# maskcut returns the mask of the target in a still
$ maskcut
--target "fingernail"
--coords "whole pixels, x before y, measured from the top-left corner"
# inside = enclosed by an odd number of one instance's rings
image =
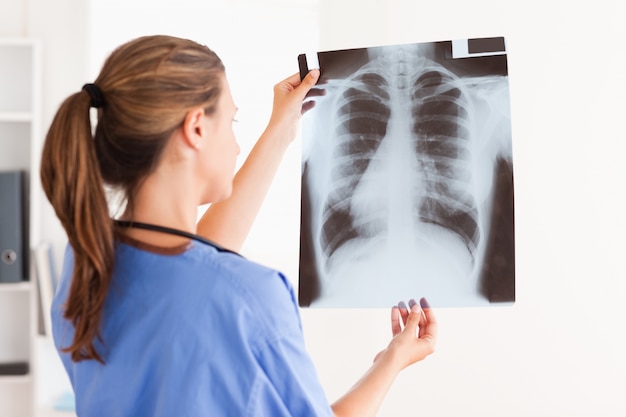
[[[398,303],[398,307],[402,309],[407,309],[407,308],[406,304],[402,301]]]
[[[425,309],[430,308],[430,306],[426,298],[422,298],[421,297],[420,302],[421,307]]]
[[[415,300],[414,299],[410,299],[409,302],[409,307],[411,308],[416,304],[417,304]]]

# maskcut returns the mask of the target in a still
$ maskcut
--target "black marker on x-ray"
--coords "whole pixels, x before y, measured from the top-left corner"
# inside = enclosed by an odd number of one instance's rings
[[[311,69],[320,69],[320,67],[317,53],[313,53],[299,54],[298,58],[300,77],[302,81]]]
[[[483,57],[487,56],[504,55],[506,54],[505,40],[504,37],[495,37],[491,38],[463,39],[452,40],[451,43],[453,59],[460,58]]]

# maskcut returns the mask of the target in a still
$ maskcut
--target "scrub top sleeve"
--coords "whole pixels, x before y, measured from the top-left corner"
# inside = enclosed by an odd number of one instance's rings
[[[258,366],[248,408],[248,415],[270,416],[274,417],[291,416],[303,417],[308,416],[332,416],[333,414],[320,382],[314,365],[306,349],[301,321],[293,287],[284,274],[274,270],[256,267],[249,275],[254,277],[247,282],[248,301],[246,307],[249,311],[251,323],[255,323],[255,337],[252,343],[252,351]]]
[[[305,347],[302,334],[291,334],[270,342],[261,347],[257,354],[257,359],[260,365],[260,374],[256,380],[251,399],[249,415],[296,416],[333,416],[332,410],[319,380],[315,367]],[[268,414],[263,414],[262,410],[266,412],[272,411]]]

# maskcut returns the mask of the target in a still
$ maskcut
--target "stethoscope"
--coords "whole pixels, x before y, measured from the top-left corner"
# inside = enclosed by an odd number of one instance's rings
[[[229,250],[214,242],[201,236],[181,230],[152,224],[132,221],[114,220],[115,224],[121,227],[142,229],[175,235],[191,239],[214,248],[219,252],[229,253],[242,257],[239,253]]]

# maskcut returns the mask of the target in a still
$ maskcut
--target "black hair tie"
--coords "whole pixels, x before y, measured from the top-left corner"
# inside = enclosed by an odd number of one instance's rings
[[[104,103],[102,93],[99,87],[92,83],[87,83],[81,89],[87,91],[91,99],[91,107],[98,108],[102,107]]]

